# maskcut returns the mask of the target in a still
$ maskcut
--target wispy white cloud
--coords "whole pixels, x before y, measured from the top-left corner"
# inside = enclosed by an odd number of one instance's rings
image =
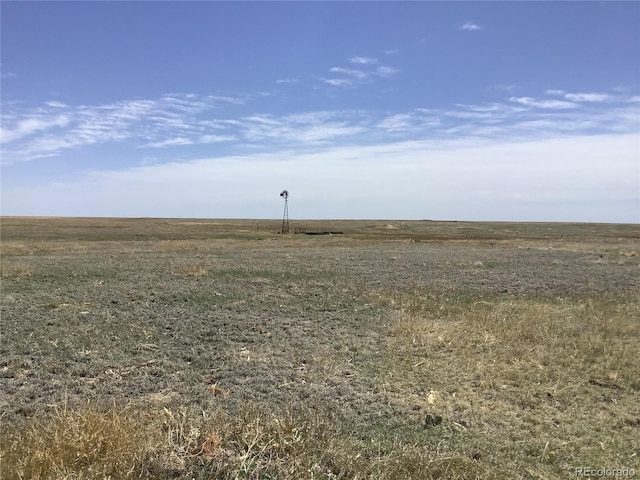
[[[400,72],[401,71],[392,67],[385,66],[381,66],[376,69],[376,73],[380,76],[384,77],[388,77]]]
[[[525,110],[524,107],[519,107],[508,104],[496,102],[489,102],[491,103],[475,104],[456,104],[456,107],[461,110],[465,111],[489,113],[496,115],[503,116],[507,114],[511,114],[521,112]]]
[[[143,145],[144,147],[161,148],[171,146],[192,145],[193,141],[187,138],[183,137],[176,137],[178,138],[173,138],[158,142],[153,142]]]
[[[422,109],[416,109],[410,112],[394,114],[384,117],[378,121],[376,128],[384,132],[395,134],[396,133],[402,134],[423,132],[423,135],[430,131],[433,131],[442,125],[442,112],[436,110]]]
[[[377,127],[389,132],[395,132],[400,131],[404,132],[415,128],[416,121],[414,117],[409,113],[402,113],[400,114],[394,114],[381,119],[378,123]]]
[[[432,139],[453,137],[481,139],[545,138],[560,135],[637,132],[640,109],[637,97],[612,93],[603,101],[570,101],[552,92],[538,96],[509,97],[501,102],[453,105],[448,108],[422,108],[385,112],[351,110],[341,111],[302,111],[288,115],[267,114],[223,115],[229,110],[218,107],[240,103],[233,98],[176,94],[149,100],[132,100],[103,105],[74,107],[63,104],[47,105],[21,111],[14,105],[2,119],[2,165],[41,158],[54,157],[68,151],[93,145],[118,144],[131,150],[133,156],[143,149],[161,149],[165,152],[178,151],[182,155],[195,155],[199,145],[211,145],[240,152],[249,149],[298,148],[305,149],[348,142],[373,143],[393,139]],[[357,85],[352,82],[365,80],[351,76],[341,79],[325,79],[335,85]],[[368,69],[371,75],[370,81],[376,78],[378,66]]]
[[[576,102],[601,102],[609,100],[611,96],[607,94],[597,93],[567,93],[564,97],[568,100]]]
[[[358,64],[363,67],[359,69],[340,67],[331,67],[329,70],[330,73],[338,75],[344,75],[348,78],[323,78],[322,81],[326,84],[336,87],[350,87],[370,83],[376,78],[388,78],[400,72],[398,69],[385,65],[381,65],[377,59],[366,57],[353,57],[348,60],[354,64]]]
[[[369,57],[359,56],[355,56],[357,57],[351,57],[349,60],[352,64],[370,65],[379,63],[378,59]]]
[[[48,101],[44,104],[47,106],[54,108],[66,108],[67,106],[66,104],[56,101]]]
[[[110,104],[69,106],[61,102],[46,102],[45,106],[17,113],[14,106],[13,112],[2,116],[1,140],[3,145],[3,165],[26,160],[56,156],[65,150],[112,142],[132,141],[136,145],[156,148],[197,143],[197,138],[205,138],[209,134],[219,134],[218,130],[230,128],[228,122],[213,126],[201,116],[225,104],[239,105],[245,102],[243,98],[216,96],[198,96],[191,94],[173,94],[150,100],[127,100]]]
[[[360,79],[365,78],[369,76],[369,74],[361,70],[343,68],[339,67],[332,67],[329,71],[333,73],[340,73],[356,78]]]
[[[196,143],[209,144],[235,141],[236,137],[229,135],[219,135],[207,134],[200,137]]]
[[[351,86],[353,83],[353,81],[349,79],[340,79],[332,78],[330,79],[323,79],[323,82],[329,85],[338,87],[342,87]]]
[[[567,108],[565,101],[546,98],[512,97],[505,102],[496,102],[473,105],[459,104],[447,109],[431,109],[419,108],[409,112],[391,114],[378,121],[377,128],[396,137],[407,134],[414,136],[420,131],[425,137],[440,138],[453,135],[464,137],[493,139],[502,138],[545,138],[560,135],[573,135],[601,133],[620,133],[637,132],[640,109],[628,103],[628,97],[621,96],[597,108],[576,103]]]
[[[467,21],[459,26],[459,30],[468,31],[477,31],[484,30],[484,27],[483,27],[476,23],[472,21]]]
[[[303,125],[314,124],[318,125],[328,121],[332,121],[338,118],[345,118],[350,116],[349,111],[335,111],[321,110],[319,111],[311,111],[288,114],[282,117],[288,122]]]
[[[300,81],[300,79],[296,78],[287,78],[283,79],[280,79],[276,81],[276,84],[291,84],[289,85],[298,84]]]
[[[578,92],[574,93],[559,89],[548,89],[545,93],[551,96],[559,96],[571,102],[590,102],[595,103],[613,100],[621,95],[612,95],[607,93],[589,92]]]
[[[69,116],[65,115],[55,115],[51,116],[41,115],[37,115],[18,120],[16,125],[12,128],[1,127],[0,132],[0,143],[10,143],[43,130],[47,130],[56,127],[66,127],[70,122]]]
[[[521,104],[526,106],[539,108],[550,109],[560,109],[575,108],[576,104],[571,102],[559,100],[549,99],[536,99],[529,97],[510,97],[509,100],[513,102]]]
[[[322,111],[320,112],[310,112],[282,116],[264,115],[254,115],[241,119],[239,126],[239,134],[248,142],[277,141],[281,144],[286,145],[308,146],[355,135],[366,130],[361,121],[356,120],[352,112],[332,112]]]

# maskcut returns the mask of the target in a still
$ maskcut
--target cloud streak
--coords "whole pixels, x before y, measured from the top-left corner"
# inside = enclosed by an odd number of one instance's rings
[[[296,148],[305,149],[348,142],[362,144],[409,139],[438,139],[456,137],[491,140],[502,139],[544,138],[561,135],[569,135],[637,132],[640,107],[638,100],[618,93],[557,93],[553,92],[539,97],[508,97],[505,101],[471,105],[459,104],[437,109],[421,107],[405,111],[388,112],[351,110],[309,111],[283,115],[258,113],[238,115],[234,109],[246,109],[245,100],[240,98],[175,94],[147,100],[132,100],[103,105],[73,107],[60,103],[44,105],[21,111],[14,106],[2,118],[2,163],[6,165],[32,160],[59,156],[66,152],[98,145],[117,144],[130,149],[130,155],[135,157],[144,149],[168,151],[174,149],[192,156],[198,154],[197,146],[219,146],[239,152],[254,149]],[[351,75],[346,81],[355,81],[358,75]]]
[[[513,102],[521,104],[526,106],[539,108],[550,109],[561,109],[574,108],[577,106],[573,103],[568,101],[557,100],[551,99],[536,99],[529,97],[510,97],[509,100]]]
[[[357,69],[341,67],[330,67],[329,72],[333,74],[342,75],[344,77],[323,78],[322,80],[325,84],[336,87],[350,87],[370,83],[375,79],[388,78],[400,73],[400,70],[386,65],[382,65],[378,59],[369,57],[352,57],[348,61],[361,67]]]
[[[581,102],[601,102],[609,100],[611,98],[610,95],[597,93],[578,93],[574,94],[566,94],[565,98],[570,101]]]
[[[364,71],[352,69],[343,68],[339,67],[332,67],[329,71],[333,73],[341,73],[346,75],[349,76],[360,79],[362,78],[366,78],[370,74],[364,72]]]
[[[15,126],[9,129],[2,128],[0,131],[0,143],[9,143],[34,134],[43,130],[48,130],[55,127],[65,128],[71,122],[67,115],[33,115],[17,121]]]
[[[196,143],[197,138],[204,138],[229,125],[213,127],[202,118],[203,114],[214,111],[221,105],[241,105],[245,100],[241,98],[216,96],[198,96],[191,94],[167,95],[154,100],[128,100],[110,104],[89,106],[83,105],[73,107],[57,102],[46,102],[44,106],[34,108],[25,112],[17,111],[15,106],[9,108],[7,114],[2,117],[2,136],[3,164],[56,156],[69,149],[113,142],[131,141],[141,146],[158,147]]]
[[[476,23],[471,21],[468,21],[459,26],[459,30],[472,32],[484,30],[484,28]]]
[[[357,56],[356,57],[352,57],[348,60],[353,64],[368,65],[373,65],[379,63],[377,59],[368,57]]]

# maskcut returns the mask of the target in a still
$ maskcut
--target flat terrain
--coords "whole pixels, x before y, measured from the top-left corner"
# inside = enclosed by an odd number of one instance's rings
[[[44,218],[1,218],[1,282],[0,413],[3,428],[1,478],[417,478],[574,478],[577,468],[640,469],[640,225],[392,221],[291,221],[291,230],[344,232],[332,236],[279,235],[280,221],[256,220]]]

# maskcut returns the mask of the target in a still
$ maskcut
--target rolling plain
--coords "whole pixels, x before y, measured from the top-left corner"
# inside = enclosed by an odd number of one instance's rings
[[[613,224],[516,223],[359,220],[292,221],[291,230],[344,232],[334,235],[278,234],[278,220],[51,218],[1,218],[0,420],[2,424],[0,478],[5,479],[215,479],[498,479],[576,478],[576,468],[640,470],[640,225]]]

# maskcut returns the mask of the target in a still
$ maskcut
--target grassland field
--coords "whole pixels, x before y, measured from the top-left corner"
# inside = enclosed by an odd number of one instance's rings
[[[640,477],[640,225],[614,224],[514,223],[375,220],[291,221],[291,230],[340,231],[338,236],[279,235],[279,220],[62,218],[0,218],[1,285],[0,350],[0,479],[576,479],[586,470]]]

